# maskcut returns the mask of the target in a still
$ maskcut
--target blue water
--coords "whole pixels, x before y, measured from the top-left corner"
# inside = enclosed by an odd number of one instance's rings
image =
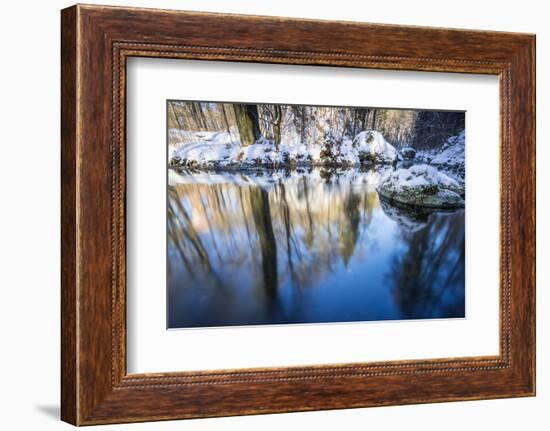
[[[226,173],[205,175],[199,172],[171,172],[168,197],[168,328],[393,320],[400,319],[456,318],[465,317],[464,262],[464,211],[444,212],[428,212],[393,206],[379,198],[375,188],[382,171],[376,170],[346,169],[328,170],[316,169],[251,173]]]

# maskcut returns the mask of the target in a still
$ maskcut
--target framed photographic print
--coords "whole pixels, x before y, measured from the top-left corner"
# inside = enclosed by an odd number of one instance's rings
[[[535,395],[535,39],[534,35],[81,5],[62,10],[62,420],[81,425],[527,396]]]
[[[167,221],[167,303],[169,329],[250,325],[348,322],[465,317],[465,219],[464,215],[465,113],[349,107],[174,101],[167,101],[169,159]],[[398,151],[386,138],[402,145]]]

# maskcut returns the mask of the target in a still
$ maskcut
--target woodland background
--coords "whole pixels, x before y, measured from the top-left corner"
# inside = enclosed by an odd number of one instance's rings
[[[314,142],[322,139],[324,130],[328,128],[352,139],[359,133],[365,130],[378,130],[391,143],[399,149],[406,147],[413,147],[420,150],[430,150],[441,146],[449,136],[458,134],[465,126],[463,112],[453,112],[395,109],[305,106],[301,105],[250,104],[203,102],[171,101],[167,102],[168,128],[174,132],[170,134],[170,142],[179,141],[189,143],[197,141],[196,134],[183,135],[174,130],[194,131],[227,132],[237,139],[240,134],[241,146],[251,145],[263,136],[272,141],[277,147],[286,136],[299,135],[302,142]]]

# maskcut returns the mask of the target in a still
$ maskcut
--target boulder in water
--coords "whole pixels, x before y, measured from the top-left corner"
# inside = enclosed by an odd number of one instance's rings
[[[381,180],[377,188],[379,195],[387,200],[407,205],[428,208],[436,208],[445,209],[460,208],[464,207],[464,189],[462,185],[452,178],[432,167],[428,165],[423,164],[421,165],[415,165],[407,169],[401,168],[385,175]]]

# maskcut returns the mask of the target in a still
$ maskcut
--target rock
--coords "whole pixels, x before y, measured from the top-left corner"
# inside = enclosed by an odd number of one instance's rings
[[[404,147],[406,148],[401,149],[401,154],[404,159],[414,159],[416,155],[416,151],[414,148],[408,147]]]
[[[386,141],[383,135],[379,132],[372,130],[368,130],[358,134],[353,141],[353,145],[357,150],[359,158],[361,162],[370,162],[376,164],[395,164],[401,157],[398,152],[390,143]]]
[[[464,207],[464,188],[459,182],[434,168],[425,164],[420,165],[415,165],[407,169],[398,169],[384,176],[380,181],[377,190],[380,195],[387,200],[401,204],[426,208],[433,208],[448,209]]]
[[[180,167],[184,166],[184,160],[182,160],[180,156],[176,155],[175,155],[169,158],[169,165],[173,167]]]

